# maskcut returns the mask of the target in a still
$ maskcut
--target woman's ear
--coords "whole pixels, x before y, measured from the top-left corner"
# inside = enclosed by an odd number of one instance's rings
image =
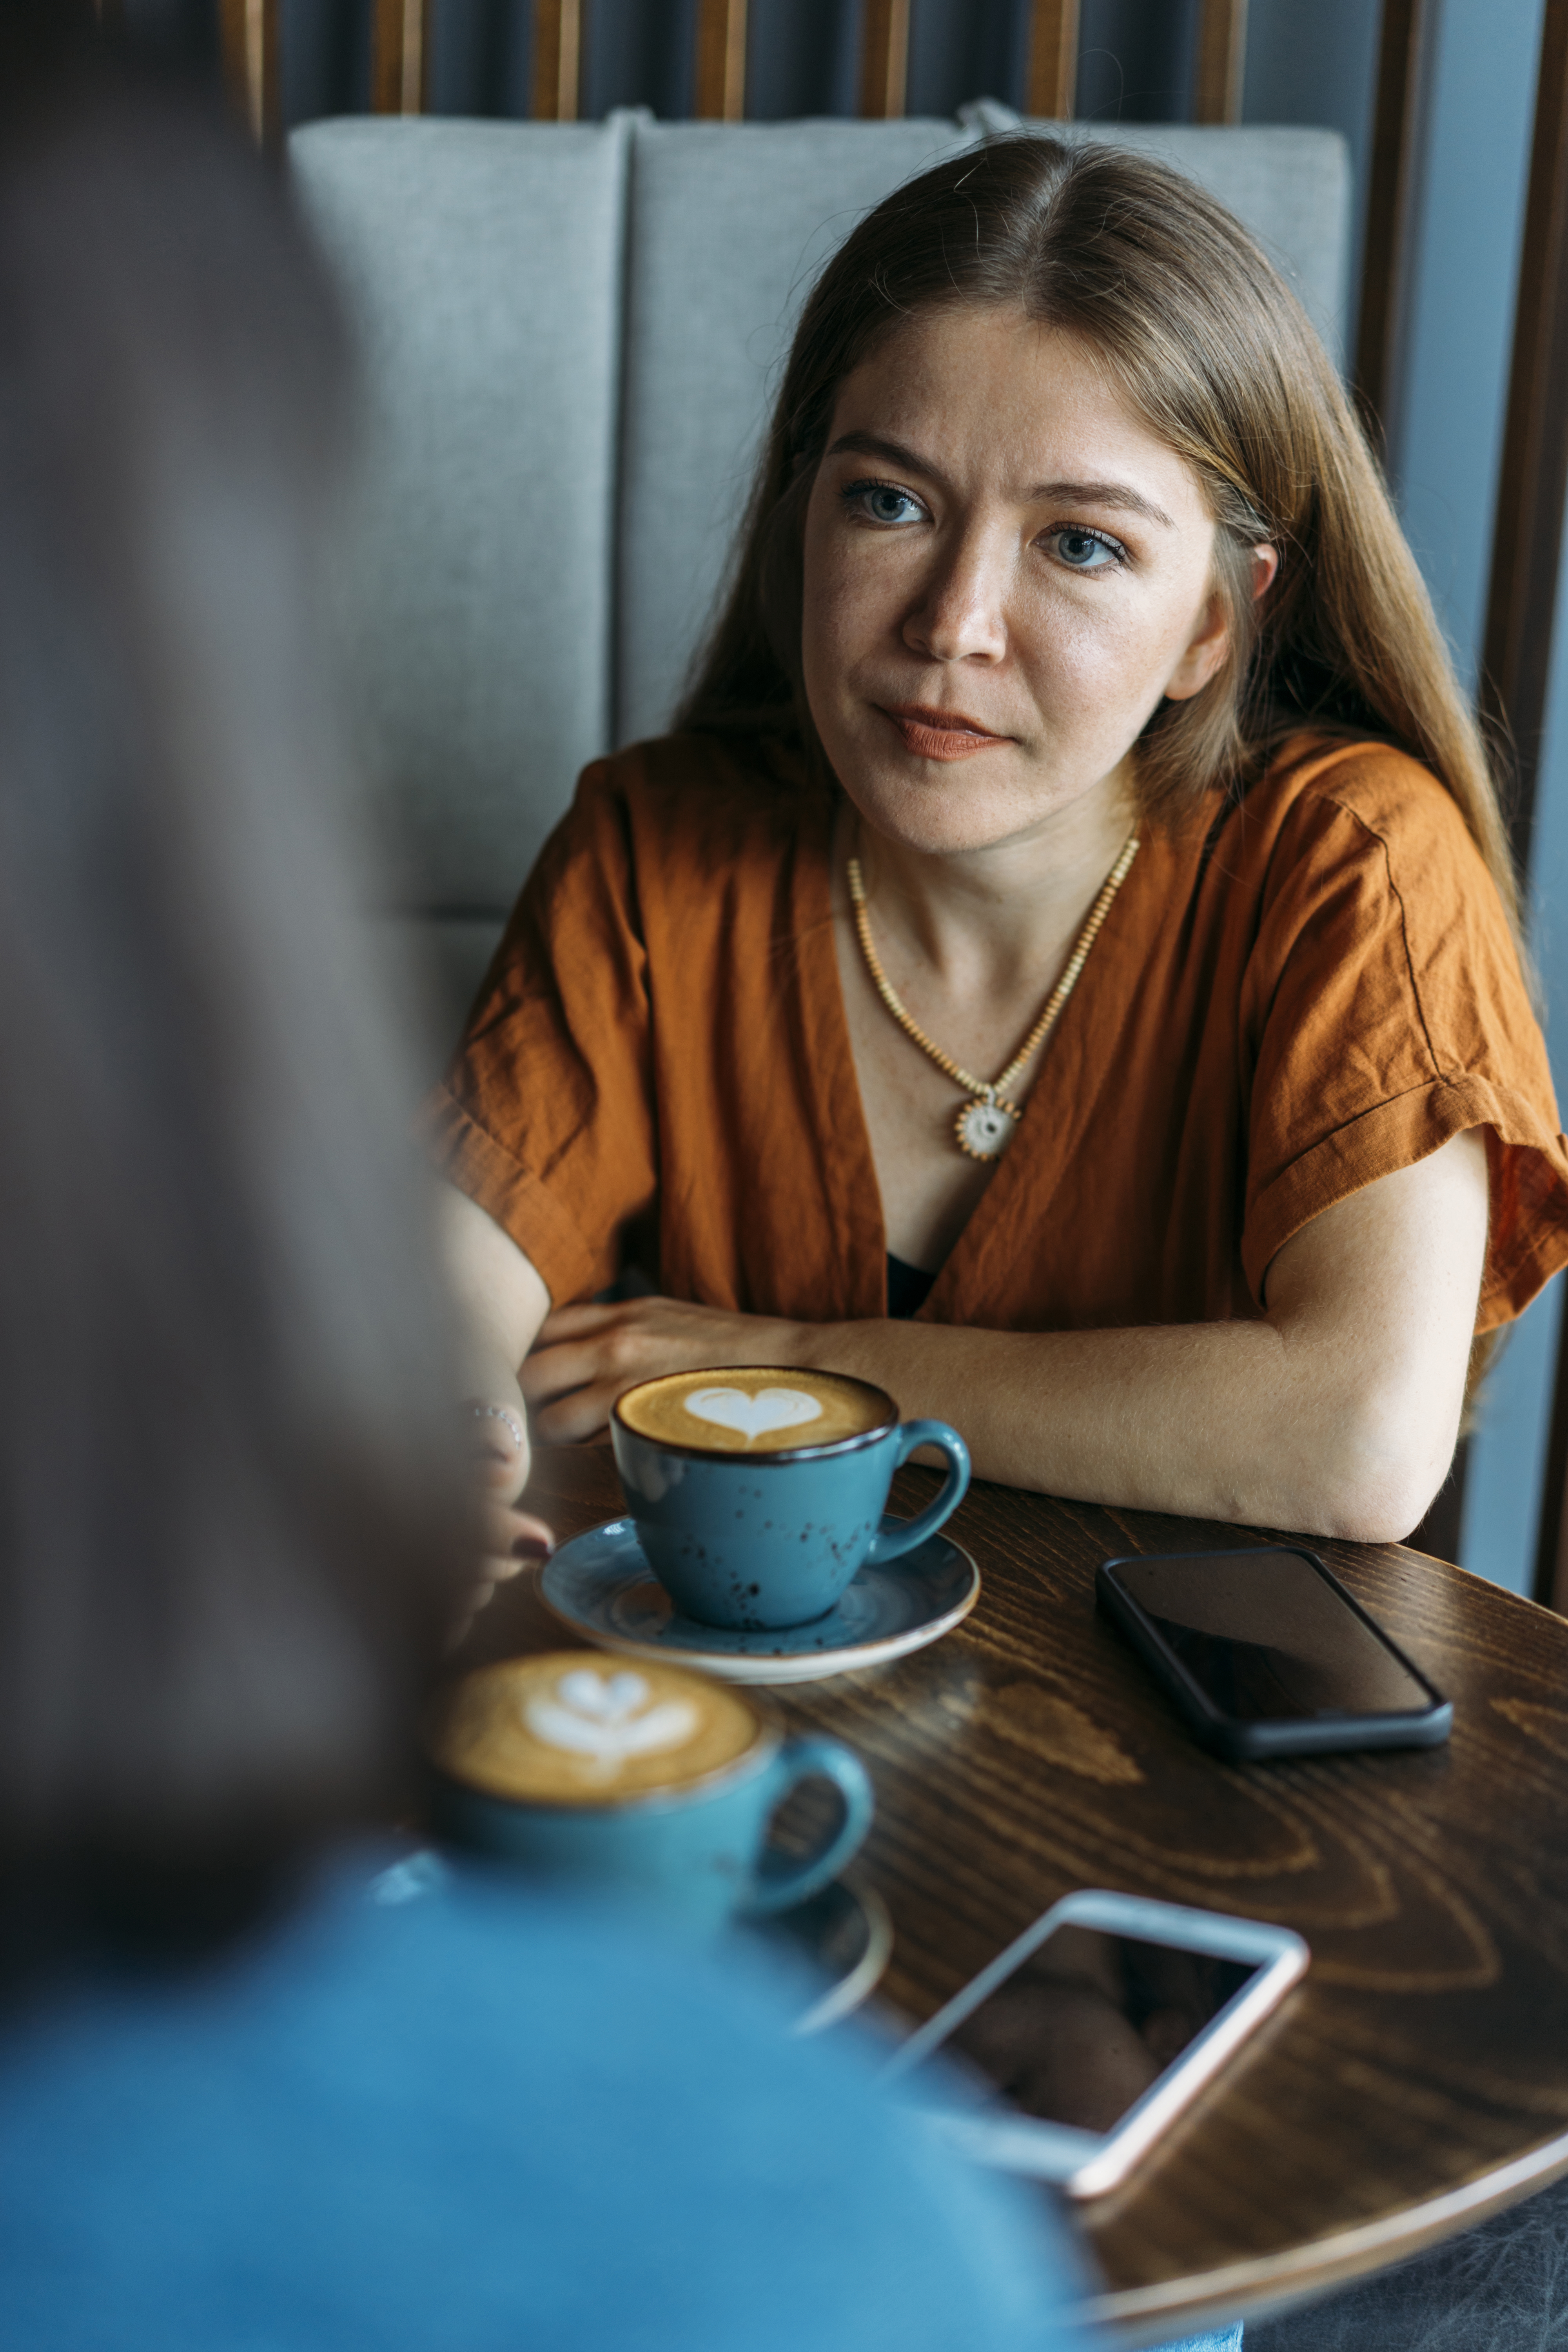
[[[1198,694],[1220,670],[1229,649],[1230,632],[1225,595],[1215,587],[1207,599],[1194,634],[1178,661],[1163,692],[1168,700],[1184,700]],[[1276,578],[1279,564],[1279,548],[1269,542],[1261,542],[1247,551],[1252,577],[1250,593],[1254,601],[1263,595]]]

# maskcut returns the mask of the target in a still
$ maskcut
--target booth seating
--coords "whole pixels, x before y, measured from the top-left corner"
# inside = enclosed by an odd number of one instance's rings
[[[366,432],[345,561],[345,616],[367,761],[395,851],[394,914],[435,972],[440,1050],[454,1035],[514,894],[587,760],[665,727],[721,588],[727,553],[745,509],[760,436],[800,302],[821,265],[865,210],[924,166],[1019,119],[982,100],[960,121],[666,123],[627,113],[591,125],[364,118],[318,122],[293,135],[290,165],[301,205],[342,284],[360,343]],[[1071,141],[1101,138],[1171,161],[1230,205],[1281,266],[1335,352],[1342,347],[1352,187],[1345,142],[1329,131],[1045,125]]]

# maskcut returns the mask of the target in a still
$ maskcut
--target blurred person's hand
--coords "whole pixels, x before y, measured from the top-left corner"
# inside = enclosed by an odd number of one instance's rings
[[[447,1184],[439,1190],[438,1211],[442,1254],[461,1319],[468,1451],[483,1503],[484,1588],[476,1606],[489,1599],[496,1583],[515,1575],[524,1562],[548,1553],[554,1540],[546,1524],[518,1507],[531,1468],[528,1417],[517,1370],[550,1310],[550,1295],[534,1268],[508,1235],[470,1199]]]
[[[498,1576],[514,1576],[524,1559],[537,1559],[556,1544],[545,1522],[517,1507],[517,1497],[529,1481],[529,1419],[515,1378],[492,1376],[483,1395],[471,1395],[462,1403],[468,1427],[468,1459],[484,1502],[484,1552]]]
[[[552,1530],[542,1520],[521,1508],[517,1500],[527,1482],[531,1463],[525,1407],[515,1379],[503,1377],[486,1385],[498,1392],[471,1396],[464,1402],[469,1462],[483,1501],[483,1579],[474,1604],[479,1608],[490,1598],[496,1583],[513,1577],[524,1563],[546,1556],[554,1545]]]

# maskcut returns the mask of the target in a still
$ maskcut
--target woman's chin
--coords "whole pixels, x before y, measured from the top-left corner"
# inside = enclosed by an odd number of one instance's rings
[[[843,788],[867,826],[879,836],[919,854],[952,856],[983,850],[1036,831],[1061,811],[1063,797],[1038,791],[1023,791],[1003,775],[978,775],[979,760],[953,764],[925,779],[874,773],[849,777],[838,771]]]

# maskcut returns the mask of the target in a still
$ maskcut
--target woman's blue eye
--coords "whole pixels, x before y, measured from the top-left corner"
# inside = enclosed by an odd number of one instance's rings
[[[889,484],[862,482],[851,485],[846,494],[847,499],[859,504],[863,511],[879,523],[890,524],[903,523],[918,518],[923,510],[920,503],[912,495]]]
[[[1119,561],[1119,551],[1107,540],[1099,534],[1082,529],[1066,528],[1050,534],[1059,559],[1072,568],[1086,572],[1101,569]]]

